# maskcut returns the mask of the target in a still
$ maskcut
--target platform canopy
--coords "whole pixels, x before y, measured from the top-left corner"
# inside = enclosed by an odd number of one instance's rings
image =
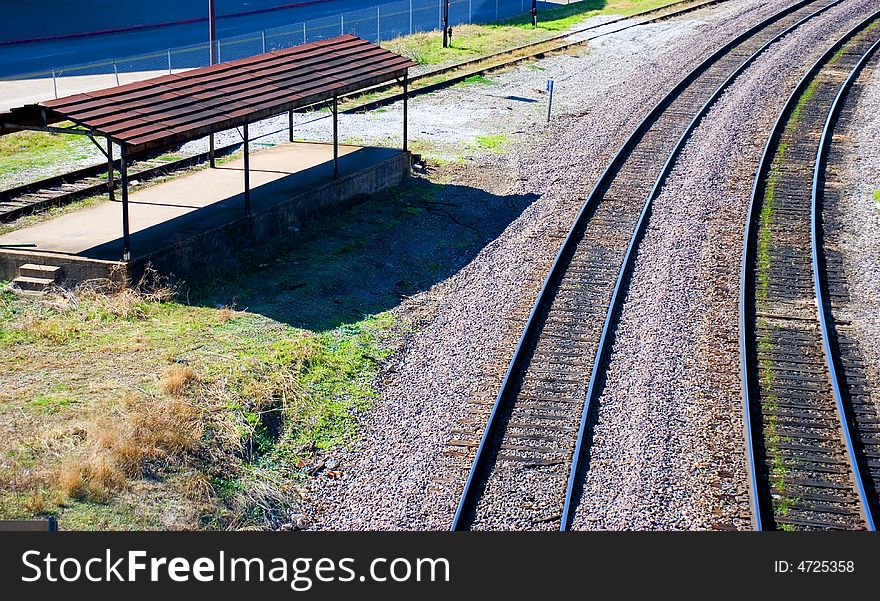
[[[55,123],[69,121],[97,136],[108,138],[129,156],[172,147],[194,139],[335,98],[342,95],[404,77],[415,62],[352,35],[338,37],[120,86],[28,105],[0,114],[0,133],[24,129],[44,129]]]
[[[122,205],[122,258],[130,261],[130,238],[127,165],[134,156],[158,152],[208,135],[210,164],[214,167],[214,133],[241,127],[244,156],[244,205],[246,214],[250,215],[249,123],[289,112],[289,137],[293,142],[294,110],[332,100],[334,178],[338,178],[338,100],[340,96],[396,80],[403,84],[403,150],[407,151],[407,111],[408,69],[417,63],[350,34],[338,37],[124,85],[23,106],[0,114],[0,134],[26,130],[46,131],[51,133],[87,135],[97,144],[96,138],[106,138],[106,149],[99,147],[108,159],[108,188],[110,199],[114,201],[114,168],[119,167]],[[119,162],[113,159],[114,144],[122,150]],[[74,123],[69,127],[52,126],[65,121]]]

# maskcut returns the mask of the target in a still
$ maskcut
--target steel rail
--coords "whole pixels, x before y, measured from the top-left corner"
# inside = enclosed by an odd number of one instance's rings
[[[574,491],[583,452],[582,446],[587,427],[592,404],[601,392],[600,374],[611,347],[610,341],[616,320],[619,316],[623,292],[628,284],[628,279],[634,265],[635,253],[646,228],[653,205],[681,152],[701,121],[726,90],[747,69],[772,45],[807,22],[838,5],[844,0],[840,0],[829,4],[805,17],[781,32],[764,44],[727,77],[698,111],[682,134],[666,160],[646,200],[635,229],[625,254],[611,298],[605,322],[595,356],[579,430],[567,487],[560,529],[565,532],[572,516]]]
[[[748,356],[748,331],[747,322],[748,300],[748,279],[751,265],[754,260],[754,248],[751,242],[756,234],[757,214],[755,210],[757,199],[772,162],[771,156],[776,141],[785,129],[788,117],[809,84],[820,71],[823,65],[863,27],[880,16],[879,11],[849,31],[835,42],[822,56],[813,63],[792,91],[778,114],[761,153],[748,204],[740,276],[739,322],[740,336],[740,356],[747,472],[749,481],[749,496],[752,509],[752,525],[755,530],[760,531],[764,529],[764,520],[758,488],[756,465],[754,436],[751,422],[755,407],[751,392],[752,372]]]
[[[503,379],[488,419],[451,525],[452,530],[460,530],[467,513],[473,505],[477,478],[483,467],[491,438],[495,435],[498,422],[497,417],[510,384],[511,376],[522,360],[523,350],[537,325],[536,316],[547,300],[548,293],[559,273],[559,266],[575,246],[576,233],[590,211],[600,200],[600,190],[610,183],[623,162],[626,154],[635,147],[640,136],[647,131],[670,103],[695,79],[734,47],[774,22],[809,4],[815,0],[800,0],[741,33],[710,56],[681,80],[659,101],[636,127],[608,164],[578,212],[555,258],[536,298]],[[578,440],[582,440],[583,432],[579,432]]]
[[[664,11],[682,4],[690,4],[694,0],[683,0],[679,2],[608,21],[481,57],[433,70],[411,77],[411,83],[455,72],[472,65],[477,65],[499,57],[531,48],[542,47],[555,40],[568,38],[585,32],[659,12],[663,13],[649,20],[633,22],[621,28],[599,34],[593,37],[550,48],[546,48],[500,63],[496,63],[462,73],[445,80],[413,88],[409,92],[410,96],[427,94],[461,82],[470,77],[502,69],[532,59],[635,27],[673,18],[724,2],[729,0],[710,0],[668,12]],[[106,174],[106,162],[0,191],[0,203],[8,202],[36,191],[55,188],[63,184]],[[24,214],[41,211],[48,206],[60,205],[107,190],[106,182],[51,197],[44,202],[31,204],[0,214],[0,222],[13,220]],[[146,178],[160,174],[187,168],[208,160],[210,152],[203,152],[177,160],[168,162],[160,167],[152,167],[130,175]],[[402,95],[396,94],[340,110],[341,113],[351,114],[380,108],[401,100]],[[238,149],[242,144],[235,143],[215,149],[215,154],[228,154]],[[381,86],[340,98],[355,98],[365,93],[382,92],[394,86]],[[253,138],[254,140],[284,132],[290,128],[286,127]],[[307,123],[329,118],[328,116],[312,120]]]
[[[851,87],[869,59],[880,46],[879,38],[862,56],[853,68],[836,95],[825,121],[816,156],[811,189],[811,247],[813,279],[824,353],[829,371],[831,383],[842,431],[853,472],[854,479],[859,497],[862,503],[863,513],[868,530],[876,531],[875,521],[867,495],[864,479],[860,471],[842,398],[840,378],[837,372],[831,347],[828,322],[833,320],[829,310],[830,304],[825,297],[820,272],[818,235],[819,191],[832,141],[833,128],[843,106],[844,101]],[[871,21],[880,16],[879,11]]]

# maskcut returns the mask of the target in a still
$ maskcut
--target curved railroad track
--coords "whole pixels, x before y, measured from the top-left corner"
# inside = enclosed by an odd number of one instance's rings
[[[723,2],[728,0],[683,0],[675,3],[556,35],[489,55],[430,70],[410,77],[410,96],[427,94],[463,81],[467,78],[488,73],[553,53],[562,52],[603,36],[677,17]],[[0,191],[0,222],[10,222],[22,216],[62,206],[74,201],[108,192],[106,177],[107,163],[102,163]],[[164,161],[161,157],[145,157],[134,162],[129,168],[129,178],[144,181],[172,173],[186,170],[209,160],[209,152]],[[401,100],[402,95],[395,93],[365,102],[356,102],[358,95],[387,92],[395,86],[383,85],[340,98],[344,101],[356,99],[352,106],[341,109],[342,113],[356,113],[375,109]],[[216,149],[215,154],[221,156],[238,150],[242,144],[236,143]],[[610,30],[580,39],[569,40],[574,36],[609,27],[617,26]],[[251,139],[253,140],[287,131],[286,127]]]
[[[740,307],[741,351],[746,444],[754,527],[759,530],[874,529],[877,512],[877,483],[880,479],[880,420],[864,388],[865,380],[858,346],[847,334],[847,323],[840,318],[849,299],[836,242],[835,213],[838,192],[833,173],[827,171],[834,130],[838,127],[843,100],[864,65],[880,46],[880,11],[841,37],[810,69],[792,93],[778,117],[762,154],[753,189],[744,242]]]
[[[473,459],[451,529],[568,529],[576,501],[575,494],[588,441],[588,422],[592,401],[599,395],[606,358],[634,255],[653,203],[686,140],[723,91],[771,44],[807,20],[840,3],[836,0],[798,2],[747,30],[715,52],[674,87],[650,112],[615,156],[586,199],[552,265],[533,308],[495,400],[474,399],[474,413],[479,415],[483,406],[491,407],[487,420],[466,418],[450,443],[452,454]],[[476,423],[486,423],[478,443]]]

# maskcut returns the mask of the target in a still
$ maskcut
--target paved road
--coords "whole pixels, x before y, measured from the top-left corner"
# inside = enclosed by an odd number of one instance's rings
[[[4,17],[0,22],[0,43],[13,41],[129,28],[203,18],[207,10],[207,0],[152,0],[148,2],[122,2],[118,0],[46,0],[42,2],[4,2]],[[363,18],[359,20],[352,17],[345,25],[346,31],[374,40],[377,32],[375,14],[377,5],[382,5],[380,22],[383,38],[406,32],[409,27],[409,16],[396,10],[396,6],[407,7],[409,0],[228,0],[216,0],[218,16],[217,29],[223,59],[223,39],[304,21],[319,20],[310,27],[315,37],[337,35],[338,14],[359,11]],[[162,51],[168,48],[203,43],[207,37],[207,22],[197,22],[106,34],[0,46],[0,77],[61,70],[67,66]],[[520,6],[531,4],[528,0],[454,0],[455,8],[461,15],[471,11],[481,20],[492,20],[499,4],[502,17],[518,13]],[[413,0],[413,5],[424,7],[415,14],[415,29],[433,28],[438,21],[439,0]],[[229,45],[226,59],[260,52],[257,47]],[[119,65],[118,69],[135,71],[163,68],[158,57],[155,66],[148,64]],[[175,69],[199,65],[183,63],[201,61],[202,57],[195,54],[174,65]],[[233,16],[238,14],[291,4],[300,4],[286,9]]]

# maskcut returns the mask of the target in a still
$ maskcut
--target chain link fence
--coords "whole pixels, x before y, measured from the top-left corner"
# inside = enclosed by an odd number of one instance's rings
[[[401,0],[401,1],[269,29],[262,31],[218,40],[216,49],[218,61],[228,61],[346,34],[351,34],[376,43],[414,33],[442,29],[443,7],[444,0]],[[0,88],[3,92],[4,105],[11,106],[113,86],[209,65],[210,61],[209,42],[201,44],[171,48],[147,54],[55,68],[47,71],[0,78]],[[499,22],[527,13],[531,8],[531,0],[452,0],[450,7],[450,25]]]

